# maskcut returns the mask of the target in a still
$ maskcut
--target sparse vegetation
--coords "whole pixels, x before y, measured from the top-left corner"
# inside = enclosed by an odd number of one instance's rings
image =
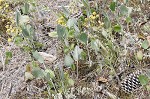
[[[23,99],[29,98],[68,99],[92,99],[94,98],[99,99],[103,98],[110,99],[108,98],[116,99],[118,98],[123,99],[127,98],[128,99],[139,98],[146,99],[150,98],[150,53],[150,24],[149,5],[150,1],[130,0],[132,1],[124,0],[116,0],[112,1],[98,0],[65,0],[67,1],[60,0],[44,1],[39,0],[15,1],[0,0],[0,43],[0,56],[0,69],[1,73],[0,86],[1,91],[0,98]],[[10,85],[10,89],[4,87],[7,81],[11,81]],[[4,89],[10,90],[8,92]],[[15,72],[11,72],[12,69]],[[9,77],[8,75],[14,75]],[[19,87],[22,90],[18,90]]]

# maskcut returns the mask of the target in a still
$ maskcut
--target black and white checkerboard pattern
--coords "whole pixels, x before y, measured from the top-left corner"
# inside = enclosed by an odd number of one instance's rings
[[[133,92],[141,86],[139,79],[138,79],[140,74],[142,74],[142,71],[140,70],[138,70],[130,74],[124,79],[123,80],[121,83],[121,88],[124,92],[128,93],[132,93]]]

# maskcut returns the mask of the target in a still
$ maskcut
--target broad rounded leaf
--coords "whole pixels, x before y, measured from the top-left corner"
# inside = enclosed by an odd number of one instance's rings
[[[76,46],[73,52],[73,57],[75,61],[76,59],[76,61],[80,59],[81,57],[81,53],[83,50],[78,47],[80,46]]]
[[[16,11],[16,23],[18,27],[19,23],[20,17],[21,15],[19,11]]]
[[[122,15],[127,15],[128,13],[128,9],[125,5],[121,5],[120,7],[120,11]]]
[[[26,27],[21,27],[23,36],[28,37],[29,37],[30,34]]]
[[[82,33],[79,37],[79,41],[80,40],[86,44],[88,39],[87,36],[87,34],[86,33]]]
[[[74,61],[69,54],[65,56],[65,65],[71,67],[72,64],[73,66]]]
[[[4,54],[6,54],[6,58],[12,58],[12,52],[8,51]]]
[[[143,85],[144,85],[148,84],[149,80],[147,76],[143,75],[140,75],[139,78],[140,83]]]
[[[110,7],[111,10],[114,11],[115,11],[116,3],[117,2],[111,2]]]
[[[91,48],[95,50],[95,51],[99,51],[99,45],[96,40],[92,40],[91,43]]]
[[[32,75],[37,78],[43,78],[44,76],[44,70],[41,69],[37,67],[34,67],[32,71]]]
[[[25,3],[23,7],[21,9],[23,13],[24,14],[28,14],[29,12],[29,8],[30,8],[28,3]]]
[[[107,30],[109,27],[111,27],[111,22],[109,18],[107,17],[105,17],[104,22],[104,24]]]
[[[115,25],[114,27],[114,31],[119,32],[121,31],[121,26],[119,25]]]
[[[40,62],[40,63],[44,63],[44,58],[36,51],[34,52],[32,52],[34,58]]]
[[[49,73],[50,77],[53,79],[55,76],[54,71],[51,70],[51,69],[47,69],[45,70],[46,74]]]
[[[66,27],[59,25],[57,25],[57,33],[59,38],[63,38],[64,36],[68,31],[67,31]]]
[[[143,52],[142,51],[138,51],[137,54],[137,58],[138,60],[142,60],[143,58]]]
[[[74,83],[73,79],[69,78],[68,81],[69,85],[73,86],[74,84]]]
[[[141,46],[143,47],[141,48],[147,49],[149,46],[149,44],[147,40],[144,40]]]
[[[71,18],[67,21],[67,25],[69,29],[74,26],[75,23],[76,25],[76,19],[75,18]]]
[[[127,17],[126,20],[127,23],[133,22],[132,21],[131,17]]]
[[[21,15],[19,20],[19,24],[22,25],[27,23],[31,20],[30,19],[28,15]]]

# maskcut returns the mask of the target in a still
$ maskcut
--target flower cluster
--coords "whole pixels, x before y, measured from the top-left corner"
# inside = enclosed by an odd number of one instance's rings
[[[66,25],[65,19],[62,15],[59,19],[58,17],[57,23],[64,26]]]
[[[9,2],[5,0],[0,0],[0,17],[1,21],[0,22],[0,26],[1,30],[0,31],[5,35],[7,35],[7,37],[12,37],[13,38],[14,37],[19,33],[21,29],[20,29],[15,25],[14,12],[12,7],[11,7]],[[11,38],[8,38],[8,42],[12,41],[10,40]]]
[[[99,14],[98,14],[95,12],[93,12],[90,16],[84,19],[85,21],[83,25],[87,27],[87,23],[90,22],[91,26],[96,26],[101,27],[105,24],[99,20]]]
[[[99,16],[96,12],[94,12],[88,17],[92,20],[94,20],[100,17]]]

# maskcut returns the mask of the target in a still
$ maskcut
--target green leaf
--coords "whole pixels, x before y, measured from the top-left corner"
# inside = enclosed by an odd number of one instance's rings
[[[128,3],[128,0],[124,0],[125,3]]]
[[[9,61],[12,57],[12,52],[9,51],[5,53],[6,57],[5,62],[5,64],[8,64]]]
[[[30,19],[28,15],[21,15],[19,19],[19,23],[21,26],[28,23],[30,20]]]
[[[147,40],[145,40],[143,41],[141,46],[143,47],[141,48],[147,49],[149,46],[149,44]]]
[[[28,25],[30,24],[26,25],[25,24],[21,26],[23,36],[32,40],[36,39],[35,31],[33,27],[34,26]]]
[[[15,44],[18,45],[22,43],[23,39],[22,37],[18,36],[17,35],[14,39]]]
[[[126,20],[127,23],[131,23],[132,21],[131,17],[127,17]]]
[[[27,29],[23,27],[22,30],[22,32],[23,36],[28,37],[29,37],[29,33]]]
[[[105,17],[104,22],[105,28],[107,29],[111,27],[111,23],[108,17]]]
[[[18,27],[19,26],[19,22],[20,18],[21,15],[19,11],[16,11],[16,17],[15,15],[16,19],[16,23]]]
[[[36,36],[35,31],[33,26],[29,25],[27,25],[27,29],[29,32],[30,38],[35,40],[36,38]]]
[[[74,35],[75,31],[73,30],[69,30],[68,36],[66,37],[73,38],[74,38]]]
[[[43,44],[39,42],[35,41],[33,42],[35,46],[35,48],[39,48],[38,49],[43,47]]]
[[[71,86],[75,85],[74,84],[74,83],[73,79],[69,78],[68,80],[68,84]]]
[[[64,46],[64,52],[65,54],[69,52],[70,50],[70,48],[66,46]]]
[[[76,66],[74,64],[72,65],[71,66],[71,70],[75,71]]]
[[[29,4],[27,3],[25,3],[23,7],[21,9],[23,13],[24,14],[28,14],[29,12]]]
[[[67,25],[69,29],[75,25],[76,23],[76,19],[75,18],[71,18],[67,21]]]
[[[149,80],[147,76],[143,75],[140,75],[139,78],[140,83],[143,85],[144,85],[148,84]]]
[[[7,59],[8,57],[9,59],[12,58],[12,52],[8,51],[5,53]]]
[[[81,59],[84,60],[88,57],[86,57],[87,55],[87,53],[82,50],[81,55]]]
[[[68,55],[65,56],[65,61],[64,61],[66,66],[71,67],[72,64],[73,66],[74,61],[71,57],[69,53]]]
[[[32,75],[37,78],[43,78],[44,76],[44,70],[43,70],[38,67],[34,67],[32,71]]]
[[[73,57],[75,61],[78,61],[81,57],[81,53],[83,50],[78,47],[80,46],[76,46],[73,52]]]
[[[120,8],[121,15],[128,15],[128,9],[125,5],[121,5]]]
[[[82,0],[83,3],[85,7],[89,8],[89,5],[88,0]]]
[[[67,18],[68,16],[69,18],[70,12],[67,10],[69,9],[66,9],[63,5],[62,7],[63,12]]]
[[[111,2],[110,7],[111,10],[114,11],[115,11],[116,3],[117,2]]]
[[[53,79],[55,76],[54,71],[51,70],[51,69],[47,69],[46,68],[45,73],[50,75],[50,79],[51,77]]]
[[[34,58],[40,62],[40,63],[44,63],[44,58],[36,51],[34,52],[32,52]]]
[[[80,31],[77,25],[74,25],[74,28],[77,33],[81,32]]]
[[[31,47],[27,45],[23,45],[22,48],[24,51],[31,52],[32,50],[32,48]]]
[[[97,41],[98,40],[92,40],[91,43],[91,48],[95,50],[95,51],[99,51],[99,45]]]
[[[80,40],[86,44],[88,39],[87,36],[87,34],[85,33],[80,33],[82,34],[78,37],[79,39]]]
[[[137,59],[141,61],[143,58],[143,52],[142,51],[138,51],[137,54]]]
[[[58,35],[56,31],[48,33],[49,36],[52,37],[58,37]]]
[[[59,38],[63,38],[66,33],[67,33],[67,29],[63,26],[59,25],[57,25],[57,33]]]
[[[116,32],[120,32],[121,30],[121,26],[119,25],[115,25],[114,28],[115,33]]]

